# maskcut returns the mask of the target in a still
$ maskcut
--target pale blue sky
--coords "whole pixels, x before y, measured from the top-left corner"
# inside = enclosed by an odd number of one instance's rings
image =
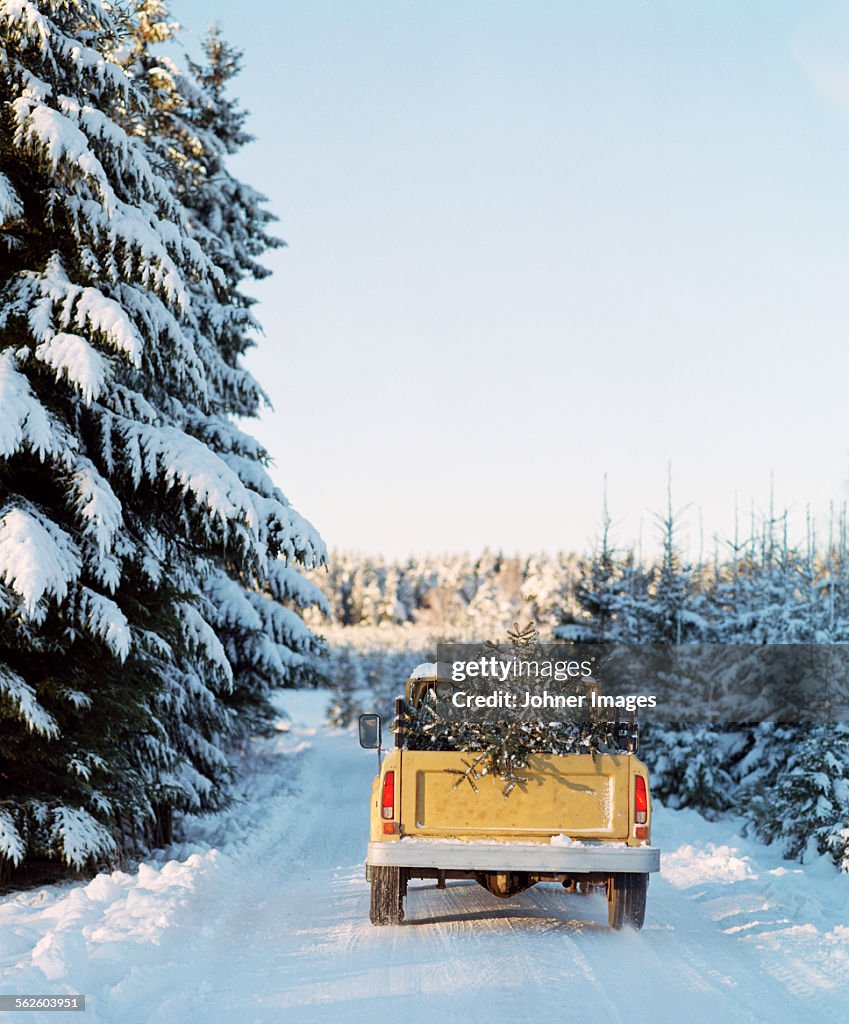
[[[586,549],[598,526],[604,472],[618,540],[629,542],[664,502],[666,465],[671,458],[676,504],[690,503],[689,538],[696,555],[700,509],[706,537],[733,529],[734,501],[766,508],[772,472],[777,503],[791,505],[800,534],[808,501],[822,517],[830,498],[844,502],[849,489],[849,2],[509,2],[378,2],[174,0],[174,14],[197,36],[215,19],[246,55],[238,90],[257,140],[235,162],[235,171],[267,194],[289,247],[267,260],[275,275],[256,289],[266,335],[249,363],[276,407],[254,430],[275,457],[277,482],[332,546],[393,554],[470,549]]]

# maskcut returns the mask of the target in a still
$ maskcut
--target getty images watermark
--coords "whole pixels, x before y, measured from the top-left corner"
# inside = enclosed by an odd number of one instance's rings
[[[470,660],[455,660],[450,663],[450,678],[452,683],[481,682],[489,687],[488,692],[455,688],[448,699],[455,710],[500,709],[511,711],[539,710],[572,711],[605,709],[632,712],[641,708],[655,708],[657,697],[651,694],[614,695],[601,693],[594,677],[595,657],[582,660],[505,658],[482,655]],[[563,687],[556,690],[520,685],[523,680],[537,684],[549,680],[553,683],[584,682],[583,692],[565,692]],[[502,685],[510,682],[508,689]]]
[[[745,725],[762,722],[781,724],[820,724],[849,722],[849,644],[536,644],[528,656],[519,656],[514,649],[482,644],[438,644],[436,673],[440,682],[436,689],[441,715],[459,721],[477,718],[538,718],[540,710],[553,712],[550,719],[610,712],[610,718],[637,715],[648,721]]]

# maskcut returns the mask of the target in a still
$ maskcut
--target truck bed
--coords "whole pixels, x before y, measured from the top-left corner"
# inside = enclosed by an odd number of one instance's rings
[[[474,780],[477,793],[461,774],[476,755],[456,752],[397,750],[400,791],[400,835],[427,838],[485,839],[548,842],[552,836],[563,835],[586,840],[625,841],[629,840],[631,788],[635,761],[630,755],[598,754],[559,755],[539,754],[530,758],[526,781],[504,796],[504,779],[488,776]]]

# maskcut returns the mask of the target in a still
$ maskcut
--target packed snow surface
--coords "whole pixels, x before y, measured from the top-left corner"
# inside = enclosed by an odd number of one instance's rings
[[[739,834],[740,820],[709,823],[693,812],[656,809],[653,843],[663,849],[662,871],[650,881],[646,926],[641,933],[609,931],[602,897],[566,894],[559,885],[543,884],[511,900],[501,901],[473,883],[451,881],[443,892],[431,882],[411,882],[404,925],[377,929],[368,923],[368,887],[363,875],[369,794],[377,756],[358,748],[354,730],[332,730],[321,725],[327,694],[282,694],[278,705],[289,714],[273,737],[256,743],[246,758],[240,798],[227,813],[189,823],[190,840],[130,872],[105,873],[86,883],[23,891],[0,900],[0,992],[87,994],[86,1024],[254,1024],[279,1024],[285,1021],[370,1024],[385,1017],[421,1024],[430,1022],[596,1020],[611,1024],[844,1024],[849,1018],[849,881],[823,860],[802,866]],[[57,1024],[61,1014],[29,1013],[26,1020]]]

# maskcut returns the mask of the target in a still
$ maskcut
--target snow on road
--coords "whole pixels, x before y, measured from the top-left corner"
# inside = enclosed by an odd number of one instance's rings
[[[650,884],[646,926],[641,933],[608,931],[604,899],[565,894],[557,885],[544,885],[502,902],[472,883],[411,883],[404,926],[374,929],[368,922],[368,890],[362,866],[366,840],[368,795],[377,757],[358,748],[354,732],[327,729],[319,724],[320,694],[284,697],[299,724],[256,746],[239,802],[227,813],[190,824],[193,841],[129,873],[102,874],[89,883],[22,892],[0,900],[0,993],[86,993],[85,1024],[130,1024],[370,1022],[383,1015],[411,1022],[589,1021],[682,1024],[821,1024],[849,1021],[849,880],[821,861],[803,868],[737,833],[738,822],[707,823],[693,812],[656,811],[655,838],[664,851],[663,871]],[[67,1014],[28,1013],[27,1020],[57,1024]]]

